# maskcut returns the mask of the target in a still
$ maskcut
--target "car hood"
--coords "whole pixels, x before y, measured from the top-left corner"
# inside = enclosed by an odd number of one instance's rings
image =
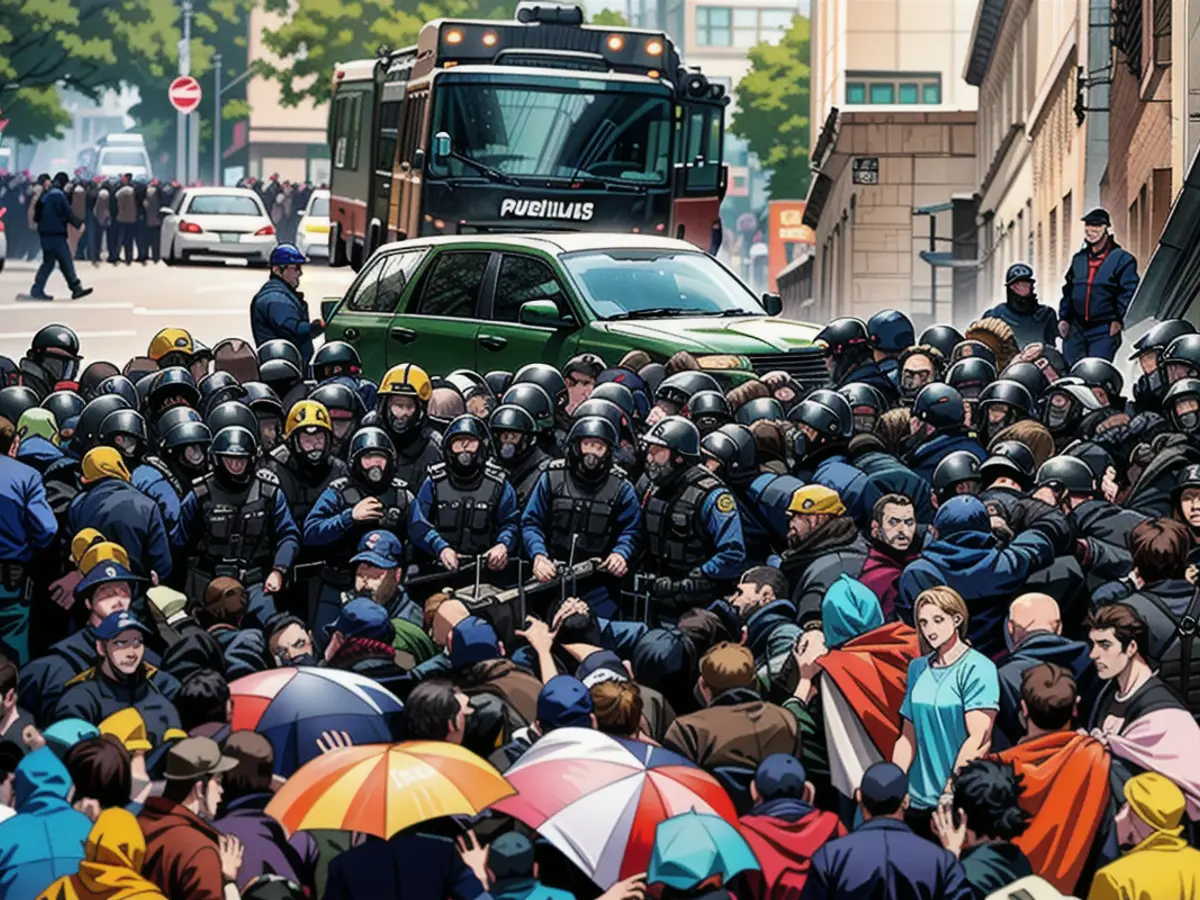
[[[595,322],[593,326],[606,334],[623,337],[632,341],[643,340],[670,342],[675,348],[707,353],[742,354],[781,352],[811,346],[819,327],[811,324],[765,316],[748,316],[741,318],[689,317]]]

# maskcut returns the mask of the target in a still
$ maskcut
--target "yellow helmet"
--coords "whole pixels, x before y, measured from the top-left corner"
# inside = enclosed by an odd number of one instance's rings
[[[120,451],[113,447],[103,446],[90,449],[84,456],[81,463],[82,474],[81,482],[86,485],[105,478],[117,478],[128,483],[132,480]]]
[[[144,719],[135,707],[126,707],[103,719],[98,726],[101,735],[109,735],[119,740],[128,752],[145,751],[152,749]]]
[[[322,403],[310,400],[302,400],[293,404],[285,422],[284,439],[288,439],[297,428],[303,428],[312,427],[321,428],[332,433],[332,426],[328,410]]]
[[[808,515],[817,515],[821,514],[836,515],[841,515],[845,513],[846,509],[837,492],[821,485],[811,484],[798,489],[793,493],[788,509],[789,514]]]
[[[423,403],[428,402],[432,395],[433,389],[431,379],[423,369],[413,364],[403,364],[390,368],[381,381],[378,392],[379,395],[403,395],[414,396]]]
[[[88,547],[76,564],[80,574],[87,576],[97,565],[106,562],[116,562],[126,569],[130,569],[130,563],[127,551],[120,545],[113,542],[101,540]]]
[[[88,549],[96,544],[106,540],[100,531],[94,528],[83,528],[72,538],[70,553],[71,562],[77,566]]]
[[[152,360],[157,361],[169,353],[174,352],[182,352],[190,355],[194,353],[194,342],[189,332],[180,328],[165,328],[158,332],[150,342],[147,355]]]

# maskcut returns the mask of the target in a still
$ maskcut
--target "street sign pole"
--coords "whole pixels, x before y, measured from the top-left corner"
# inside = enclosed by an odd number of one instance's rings
[[[221,54],[215,54],[213,61],[215,81],[213,116],[213,185],[218,187],[222,184],[220,167],[221,161],[221,96],[222,58]]]
[[[181,7],[182,19],[182,38],[178,46],[179,76],[190,76],[190,49],[191,21],[193,9],[192,5],[188,0],[184,0]],[[177,114],[177,139],[176,176],[184,185],[189,182],[187,167],[188,158],[187,143],[188,116],[180,110]]]

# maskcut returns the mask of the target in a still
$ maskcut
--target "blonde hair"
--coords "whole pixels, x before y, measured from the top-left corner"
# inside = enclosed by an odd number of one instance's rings
[[[969,613],[963,598],[957,591],[943,584],[923,591],[916,598],[913,608],[913,618],[917,628],[918,639],[921,655],[928,655],[934,651],[929,644],[919,626],[919,612],[922,606],[932,604],[949,616],[960,616],[960,623],[957,628],[958,638],[968,644]]]

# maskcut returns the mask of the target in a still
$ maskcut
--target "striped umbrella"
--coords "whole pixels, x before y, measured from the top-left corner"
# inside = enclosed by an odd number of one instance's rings
[[[658,824],[672,816],[691,811],[718,815],[733,824],[738,822],[733,803],[717,780],[679,755],[645,743],[612,737],[590,729],[563,728],[541,737],[505,775],[518,794],[493,804],[494,810],[507,814],[533,828],[604,889],[622,879],[647,870]]]
[[[496,801],[514,793],[513,788],[488,762],[455,744],[431,741],[414,741],[385,745],[357,746],[334,750],[307,763],[282,786],[266,807],[267,814],[279,821],[290,834],[301,830],[326,829],[360,832],[386,839],[410,826],[444,816],[474,816]]]
[[[392,725],[403,713],[403,704],[395,696],[372,679],[348,671],[310,667],[287,667],[260,672],[232,681],[230,690],[233,703],[232,730],[254,730],[265,736],[275,749],[275,774],[289,776],[307,762],[322,754],[317,742],[323,732],[344,732],[355,745],[390,742],[393,737]]]

